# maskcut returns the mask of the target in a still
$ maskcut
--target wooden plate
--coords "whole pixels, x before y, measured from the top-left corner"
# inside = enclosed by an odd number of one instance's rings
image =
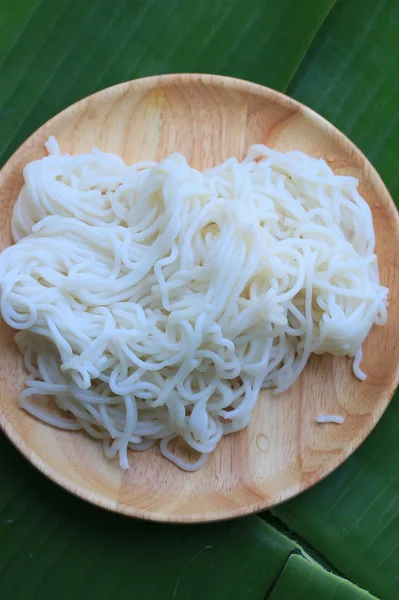
[[[13,443],[41,471],[67,490],[102,507],[136,517],[169,522],[198,522],[230,518],[264,509],[290,498],[322,479],[346,459],[371,431],[387,406],[398,380],[399,277],[396,268],[399,258],[399,233],[398,214],[387,190],[376,172],[360,151],[341,133],[311,110],[277,92],[248,82],[215,76],[183,74],[148,78],[122,84],[100,92],[75,104],[46,123],[23,144],[0,172],[0,192],[2,212],[1,247],[9,245],[12,208],[22,184],[22,169],[26,163],[45,154],[43,145],[50,134],[56,136],[63,152],[77,153],[88,151],[94,146],[120,155],[129,163],[147,159],[159,160],[174,151],[182,152],[197,169],[209,167],[231,156],[242,157],[250,144],[263,143],[282,151],[297,149],[326,160],[336,173],[355,175],[361,182],[360,191],[372,207],[382,283],[391,287],[388,325],[373,329],[365,345],[362,367],[369,376],[363,384],[353,377],[351,359],[327,356],[313,357],[300,378],[288,392],[276,397],[264,391],[257,403],[250,426],[244,431],[225,437],[203,468],[195,473],[183,472],[161,457],[158,449],[131,455],[131,467],[126,473],[120,470],[117,462],[105,459],[100,445],[79,432],[63,432],[37,421],[18,407],[18,394],[23,386],[23,364],[13,342],[13,332],[1,323],[0,424]],[[343,425],[316,425],[315,416],[335,412],[346,417]]]

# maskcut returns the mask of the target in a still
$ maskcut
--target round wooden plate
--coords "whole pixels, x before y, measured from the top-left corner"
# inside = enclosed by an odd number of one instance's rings
[[[181,522],[211,521],[235,517],[264,509],[290,498],[322,479],[346,459],[371,431],[387,406],[398,381],[399,333],[399,279],[396,267],[399,261],[399,223],[397,211],[387,190],[376,172],[360,151],[341,133],[317,114],[284,95],[252,83],[218,76],[182,74],[148,78],[122,84],[97,93],[70,107],[49,121],[31,136],[10,159],[0,174],[1,221],[1,247],[9,246],[12,208],[23,182],[22,169],[26,163],[45,155],[44,144],[49,135],[57,136],[62,152],[77,153],[88,151],[94,146],[121,155],[127,163],[150,159],[159,160],[174,151],[182,152],[194,167],[201,169],[212,166],[231,156],[242,157],[252,143],[263,143],[282,151],[299,150],[326,160],[336,173],[354,175],[361,181],[360,190],[370,205],[373,213],[382,283],[390,288],[389,322],[385,327],[374,327],[365,345],[362,366],[369,378],[363,383],[353,377],[351,359],[326,356],[312,358],[302,375],[289,391],[278,397],[264,390],[259,399],[250,424],[244,431],[225,437],[203,468],[195,473],[185,473],[164,459],[157,448],[143,453],[131,453],[129,471],[121,471],[116,461],[106,460],[99,444],[79,432],[63,432],[37,421],[18,407],[18,395],[23,386],[24,372],[22,361],[13,342],[13,332],[2,323],[0,339],[2,358],[0,365],[0,425],[18,449],[41,471],[67,490],[102,507],[132,516],[160,521]],[[316,415],[335,412],[346,417],[343,425],[316,424]]]

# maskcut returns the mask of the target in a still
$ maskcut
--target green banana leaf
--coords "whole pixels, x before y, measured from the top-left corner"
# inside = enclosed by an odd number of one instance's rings
[[[357,587],[315,565],[299,545],[269,524],[255,516],[226,523],[197,526],[172,526],[141,522],[103,511],[67,494],[35,471],[8,443],[4,437],[0,437],[0,472],[3,478],[0,493],[0,597],[9,600],[39,599],[76,600],[91,598],[102,600],[124,598],[130,590],[144,599],[159,600],[218,600],[222,599],[263,600],[269,589],[271,599],[287,600],[294,591],[308,594],[297,598],[322,600],[327,590],[332,600],[368,600],[373,598]]]
[[[357,600],[372,598],[357,586],[327,572],[329,566],[386,600],[399,598],[395,566],[398,562],[399,534],[396,469],[395,424],[396,409],[393,405],[370,439],[342,468],[313,490],[273,512],[285,525],[266,514],[264,520],[253,517],[230,523],[201,526],[169,526],[139,522],[105,512],[68,495],[38,473],[0,436],[0,600],[67,600],[136,598],[181,600],[191,599],[284,600],[289,598]],[[284,91],[295,74],[288,92],[334,121],[369,155],[394,193],[399,182],[393,166],[398,128],[395,103],[399,70],[397,45],[399,16],[395,0],[337,0],[301,0],[118,0],[2,0],[0,7],[0,165],[31,132],[64,107],[96,90],[125,80],[153,74],[182,71],[219,73],[250,79]],[[325,23],[311,43],[324,19]]]
[[[354,140],[376,166],[396,199],[399,199],[399,172],[397,166],[399,143],[398,97],[399,93],[399,5],[397,0],[382,0],[375,2],[360,0],[350,0],[337,4],[319,33],[288,90],[290,94],[324,115]],[[380,423],[360,449],[337,471],[316,487],[294,500],[274,510],[274,514],[325,557],[338,571],[386,600],[398,600],[399,592],[399,398],[397,394]]]
[[[250,79],[283,90],[292,77],[316,32],[336,0],[200,0],[118,0],[3,0],[0,4],[0,60],[1,76],[0,99],[0,137],[2,144],[1,165],[27,136],[49,118],[73,102],[98,90],[126,80],[155,74],[175,72],[210,72]]]
[[[289,87],[287,93],[323,115],[345,133],[368,157],[380,174],[395,198],[399,201],[399,172],[397,165],[399,126],[398,112],[399,72],[399,3],[395,0],[344,0],[340,0],[321,29]]]
[[[217,600],[231,598],[254,600],[262,600],[291,553],[298,546],[256,516],[223,524],[177,527],[141,522],[103,511],[67,494],[35,471],[2,437],[0,443],[0,598],[7,600],[52,600],[128,598],[187,600]]]
[[[346,580],[338,577],[326,571],[316,564],[309,562],[299,555],[292,554],[287,561],[281,574],[270,594],[267,600],[287,600],[292,597],[293,591],[295,589],[295,600],[375,600],[375,597]]]

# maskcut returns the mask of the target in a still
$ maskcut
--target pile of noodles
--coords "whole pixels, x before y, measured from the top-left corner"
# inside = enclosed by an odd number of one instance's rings
[[[17,200],[11,227],[16,244],[0,255],[1,313],[8,325],[21,331],[15,336],[29,374],[20,404],[37,418],[64,429],[81,429],[102,441],[107,457],[119,456],[121,467],[128,468],[128,449],[145,450],[159,440],[162,454],[186,470],[199,469],[223,435],[245,428],[262,386],[285,391],[302,372],[312,352],[354,356],[354,372],[361,380],[366,376],[360,371],[361,347],[373,324],[385,323],[388,290],[379,283],[371,209],[358,193],[356,178],[335,175],[325,162],[295,151],[283,154],[261,145],[252,146],[241,163],[235,157],[202,174],[188,165],[184,156],[175,153],[158,163],[146,162],[127,167],[119,157],[97,150],[77,156],[61,155],[55,139],[48,139],[49,155],[24,167],[25,184]],[[201,454],[197,463],[173,454],[167,444],[177,436]],[[46,396],[54,397],[57,409],[46,400]]]

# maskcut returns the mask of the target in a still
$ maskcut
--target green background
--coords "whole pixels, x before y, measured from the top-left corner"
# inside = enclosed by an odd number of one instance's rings
[[[399,406],[395,398],[373,434],[343,466],[316,487],[268,513],[227,523],[202,526],[168,526],[135,521],[97,509],[69,495],[40,475],[0,436],[0,600],[164,599],[169,600],[203,599],[338,600],[371,598],[365,590],[384,600],[399,600]],[[282,90],[324,115],[350,137],[374,163],[395,198],[399,193],[399,170],[396,165],[399,146],[399,4],[397,0],[113,0],[2,0],[0,4],[0,160],[2,164],[30,133],[64,107],[94,91],[119,82],[148,75],[173,72],[210,72],[245,78]]]

